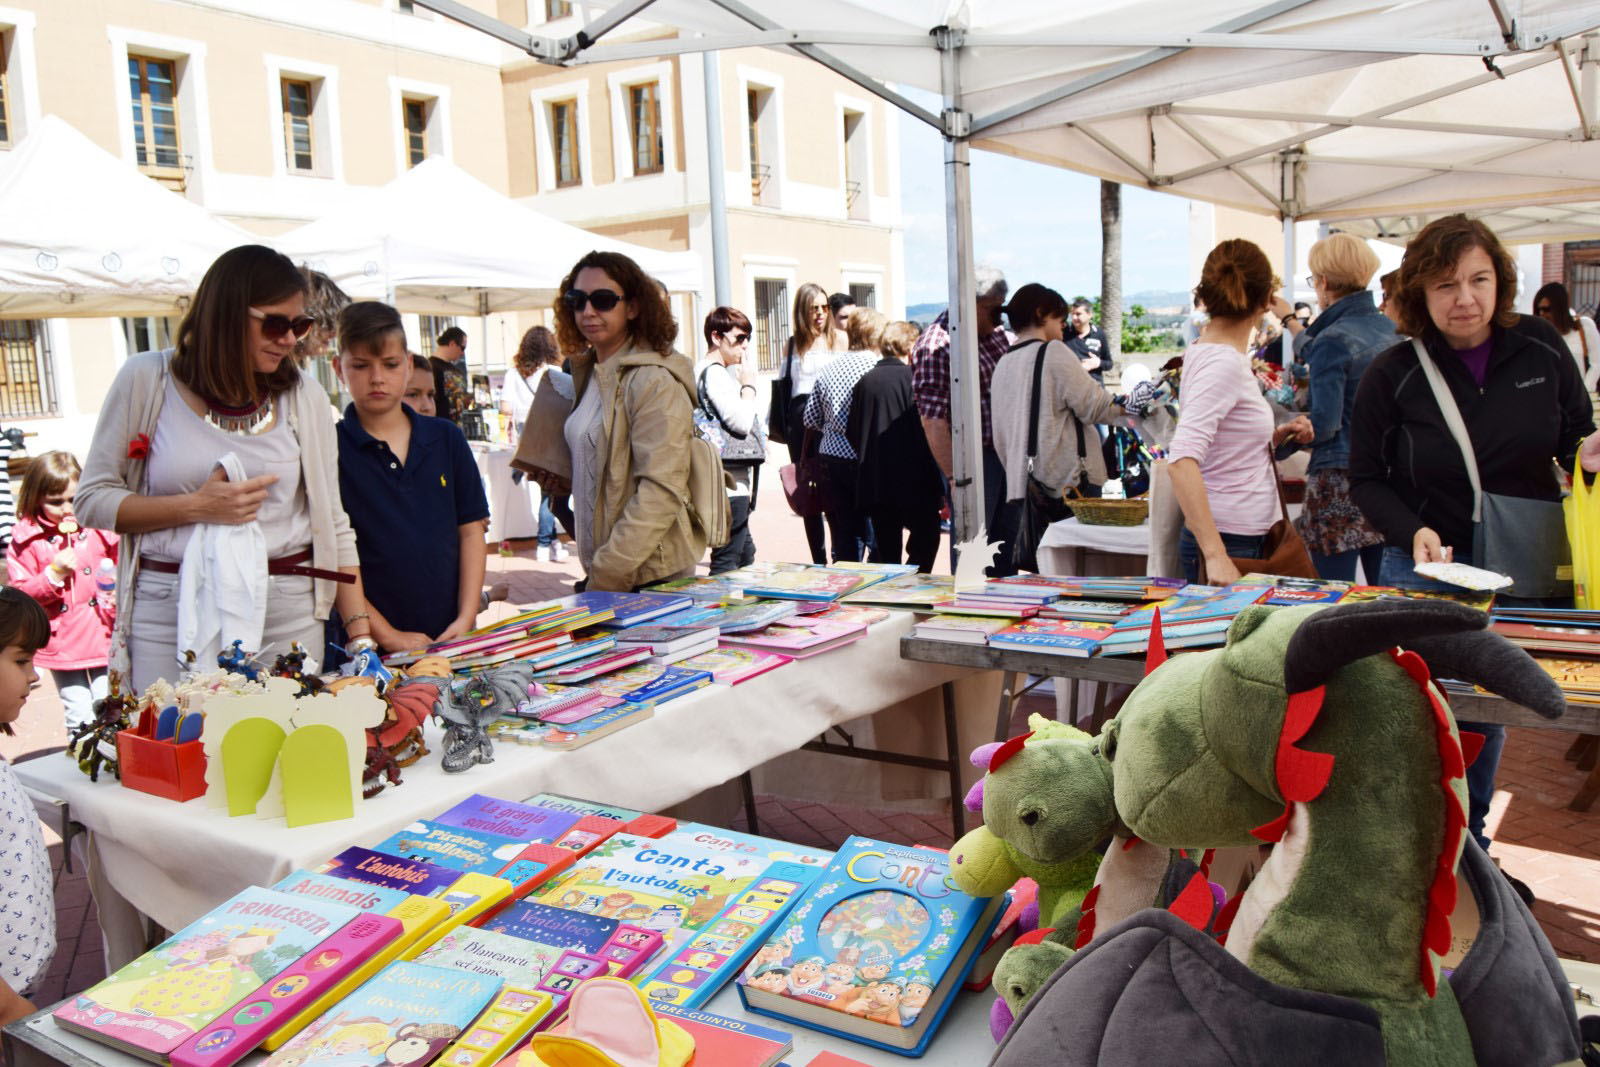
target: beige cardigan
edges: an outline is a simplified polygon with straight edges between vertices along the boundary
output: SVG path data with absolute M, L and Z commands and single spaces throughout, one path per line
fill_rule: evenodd
M 84 527 L 115 530 L 118 508 L 128 496 L 147 492 L 146 460 L 129 455 L 131 443 L 142 433 L 147 441 L 153 439 L 168 384 L 171 351 L 145 352 L 129 358 L 114 380 L 101 409 L 74 500 L 75 514 Z M 325 392 L 310 375 L 302 372 L 297 386 L 283 398 L 282 413 L 301 443 L 302 485 L 310 511 L 313 567 L 329 570 L 359 566 L 355 538 L 342 505 L 338 477 L 338 450 L 332 413 Z M 124 534 L 121 543 L 117 579 L 117 615 L 112 637 L 110 667 L 126 678 L 129 667 L 127 643 L 142 535 Z M 319 579 L 314 581 L 314 617 L 326 620 L 333 604 L 337 583 Z
M 1113 422 L 1117 417 L 1110 393 L 1096 383 L 1069 348 L 1060 342 L 1049 342 L 1042 372 L 1038 448 L 1033 477 L 1056 491 L 1077 481 L 1080 468 L 1086 464 L 1091 482 L 1104 483 L 1107 475 L 1099 435 L 1091 426 L 1084 425 L 1085 464 L 1078 463 L 1076 425 Z M 1028 427 L 1033 368 L 1038 349 L 1037 342 L 1022 342 L 997 362 L 990 386 L 994 444 L 1006 472 L 1006 500 L 1021 499 L 1026 489 Z

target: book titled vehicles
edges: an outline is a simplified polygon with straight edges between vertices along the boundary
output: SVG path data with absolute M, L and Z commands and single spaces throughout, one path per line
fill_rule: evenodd
M 737 980 L 740 995 L 748 1009 L 904 1054 L 921 1056 L 998 916 L 1006 898 L 978 899 L 965 895 L 950 882 L 947 853 L 853 836 L 845 842 L 813 888 L 784 921 L 782 933 L 763 944 Z

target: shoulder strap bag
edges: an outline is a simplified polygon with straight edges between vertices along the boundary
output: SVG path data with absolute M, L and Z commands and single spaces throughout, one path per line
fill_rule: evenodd
M 716 447 L 724 465 L 761 463 L 765 461 L 765 440 L 761 431 L 759 414 L 749 434 L 738 434 L 729 427 L 709 395 L 706 378 L 710 368 L 708 363 L 700 373 L 697 384 L 697 401 L 694 413 L 695 426 L 698 433 Z
M 772 381 L 766 426 L 769 439 L 775 443 L 787 444 L 789 439 L 787 423 L 792 394 L 792 362 L 794 345 L 791 337 L 785 348 L 785 354 L 780 366 L 780 374 Z
M 1513 578 L 1513 584 L 1504 592 L 1515 597 L 1544 598 L 1569 597 L 1573 594 L 1571 554 L 1562 503 L 1483 492 L 1474 449 L 1457 404 L 1438 367 L 1420 340 L 1413 338 L 1413 347 L 1445 422 L 1462 455 L 1473 494 L 1473 527 L 1472 564 Z
M 1260 573 L 1287 577 L 1314 578 L 1319 577 L 1304 542 L 1288 515 L 1282 480 L 1278 472 L 1272 449 L 1269 443 L 1266 453 L 1268 468 L 1274 481 L 1280 506 L 1280 519 L 1272 525 L 1264 535 L 1260 558 L 1228 557 L 1240 574 Z M 1202 555 L 1199 562 L 1199 581 L 1204 584 L 1211 584 L 1206 572 L 1205 560 Z
M 1013 541 L 1013 564 L 1020 569 L 1032 571 L 1037 567 L 1037 548 L 1046 528 L 1053 523 L 1070 517 L 1071 512 L 1063 500 L 1062 490 L 1049 487 L 1034 477 L 1035 462 L 1038 455 L 1038 434 L 1042 393 L 1042 369 L 1048 342 L 1041 341 L 1038 345 L 1033 365 L 1026 458 L 1026 475 L 1018 535 Z M 1099 496 L 1099 488 L 1088 481 L 1085 447 L 1085 438 L 1081 420 L 1074 418 L 1079 474 L 1075 487 L 1082 496 Z

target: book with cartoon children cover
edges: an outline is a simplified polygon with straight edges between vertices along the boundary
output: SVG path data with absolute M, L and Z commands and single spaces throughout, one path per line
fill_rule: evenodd
M 1001 912 L 1006 897 L 975 899 L 958 890 L 950 879 L 948 854 L 940 850 L 891 844 L 854 835 L 844 843 L 809 895 L 790 914 L 781 933 L 763 945 L 738 978 L 738 989 L 747 1009 L 893 1051 L 921 1055 Z
M 307 955 L 363 913 L 359 907 L 251 886 L 95 985 L 62 1004 L 53 1015 L 58 1025 L 155 1062 L 165 1062 L 168 1055 L 242 1000 Z
M 665 942 L 659 964 L 635 981 L 650 998 L 693 1008 L 701 1005 L 734 974 L 765 937 L 764 931 L 788 910 L 799 889 L 817 877 L 817 868 L 773 861 L 764 852 L 734 852 L 674 839 L 654 839 L 618 834 L 597 846 L 569 871 L 529 899 L 542 904 L 618 920 L 662 933 Z
M 423 1065 L 431 1062 L 458 1038 L 502 987 L 500 978 L 414 962 L 395 962 L 358 988 L 265 1061 L 268 1067 L 381 1067 L 396 1064 Z

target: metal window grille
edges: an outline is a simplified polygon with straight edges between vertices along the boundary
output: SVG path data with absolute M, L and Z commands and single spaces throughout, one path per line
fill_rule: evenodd
M 408 99 L 403 101 L 403 112 L 402 116 L 406 139 L 408 167 L 413 167 L 426 159 L 428 154 L 427 133 L 427 102 L 423 100 Z
M 129 56 L 128 64 L 136 161 L 141 170 L 181 190 L 186 179 L 178 123 L 176 61 L 135 56 Z
M 0 145 L 9 145 L 12 139 L 9 106 L 10 108 L 10 96 L 8 91 L 6 61 L 6 43 L 4 34 L 0 34 Z
M 655 81 L 629 87 L 631 132 L 633 144 L 634 174 L 639 175 L 660 173 L 665 165 L 659 103 L 659 86 Z
M 753 340 L 758 354 L 758 369 L 763 372 L 778 371 L 789 338 L 790 328 L 787 314 L 789 301 L 786 282 L 781 279 L 755 279 L 756 316 L 753 324 L 755 333 Z
M 550 104 L 550 115 L 556 183 L 558 188 L 579 185 L 582 179 L 578 151 L 577 100 L 566 100 Z
M 848 288 L 853 303 L 860 307 L 876 309 L 876 286 L 872 283 L 851 283 Z
M 47 333 L 41 320 L 0 320 L 0 419 L 49 416 L 57 413 L 52 360 Z
M 1567 242 L 1564 247 L 1564 279 L 1576 313 L 1594 317 L 1597 313 L 1597 307 L 1600 303 L 1600 241 Z
M 443 331 L 456 324 L 454 317 L 448 316 L 439 316 L 419 315 L 419 354 L 429 358 L 436 354 L 437 338 Z
M 566 0 L 544 0 L 545 17 L 547 21 L 565 17 L 571 14 L 571 4 Z
M 312 126 L 313 88 L 310 81 L 285 78 L 280 80 L 281 85 L 286 161 L 290 170 L 306 172 L 314 170 L 313 135 Z

